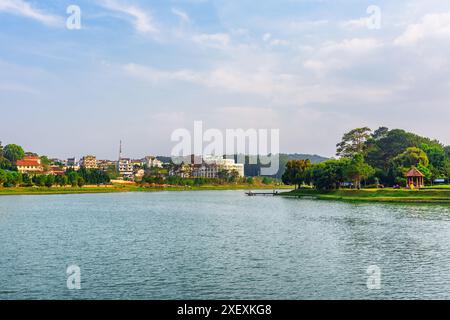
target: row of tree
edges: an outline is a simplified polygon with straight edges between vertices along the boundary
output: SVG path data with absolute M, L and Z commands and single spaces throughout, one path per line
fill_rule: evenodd
M 70 185 L 73 187 L 81 187 L 87 184 L 94 185 L 106 184 L 110 182 L 108 175 L 100 170 L 83 169 L 77 172 L 75 171 L 68 171 L 63 175 L 53 175 L 51 174 L 47 175 L 43 174 L 33 175 L 23 174 L 13 171 L 0 169 L 0 186 L 11 187 L 21 186 L 26 187 L 37 186 L 41 187 L 45 186 L 49 187 L 56 186 L 65 186 Z
M 361 188 L 361 181 L 368 178 L 376 172 L 371 166 L 364 162 L 363 156 L 359 154 L 351 158 L 344 158 L 336 160 L 334 159 L 325 161 L 314 165 L 308 160 L 292 160 L 288 162 L 285 173 L 282 178 L 283 183 L 290 185 L 294 185 L 298 188 L 305 184 L 309 185 L 311 184 L 318 189 L 325 190 L 337 189 L 349 182 L 356 188 Z
M 299 160 L 289 161 L 282 179 L 286 184 L 299 186 L 303 184 L 311 184 L 320 189 L 336 189 L 351 182 L 354 187 L 360 188 L 362 181 L 366 184 L 391 186 L 398 185 L 406 185 L 405 174 L 414 166 L 425 175 L 426 182 L 431 183 L 436 179 L 441 178 L 448 179 L 450 175 L 450 147 L 442 145 L 439 141 L 420 136 L 400 129 L 389 130 L 388 128 L 382 127 L 373 132 L 369 127 L 355 129 L 345 134 L 341 142 L 337 144 L 337 154 L 339 158 L 326 161 L 313 165 L 309 160 Z
M 64 175 L 39 174 L 30 176 L 30 175 L 17 172 L 16 162 L 28 155 L 38 156 L 35 154 L 25 152 L 21 146 L 13 144 L 9 144 L 4 147 L 0 141 L 0 186 L 10 187 L 19 186 L 45 186 L 50 187 L 56 185 L 63 186 L 70 185 L 74 187 L 78 186 L 80 187 L 86 184 L 97 185 L 109 183 L 111 178 L 110 173 L 97 169 L 89 169 L 81 168 L 80 170 L 76 171 L 70 169 L 66 171 Z M 44 168 L 46 172 L 52 163 L 46 156 L 40 156 L 41 163 Z
M 219 170 L 217 178 L 206 178 L 202 177 L 188 178 L 181 177 L 177 175 L 169 175 L 170 168 L 152 168 L 147 170 L 145 175 L 139 183 L 144 184 L 157 184 L 161 185 L 164 184 L 176 186 L 200 186 L 210 184 L 222 184 L 231 183 L 250 184 L 260 183 L 268 185 L 276 182 L 276 179 L 268 177 L 263 177 L 259 178 L 255 177 L 239 177 L 239 173 L 235 170 Z

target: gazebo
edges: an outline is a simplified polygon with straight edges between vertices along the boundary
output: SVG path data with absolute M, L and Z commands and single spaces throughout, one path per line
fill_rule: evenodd
M 408 188 L 412 188 L 416 187 L 417 188 L 421 188 L 425 186 L 424 181 L 424 177 L 426 176 L 415 167 L 414 167 L 406 174 L 407 180 L 407 186 Z

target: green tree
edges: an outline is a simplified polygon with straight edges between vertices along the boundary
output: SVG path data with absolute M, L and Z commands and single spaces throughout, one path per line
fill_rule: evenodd
M 0 169 L 9 169 L 11 165 L 11 164 L 4 156 L 4 150 L 1 140 L 0 142 Z
M 388 132 L 389 132 L 389 128 L 385 127 L 381 127 L 374 131 L 374 133 L 372 135 L 372 139 L 377 140 L 379 140 L 387 136 Z
M 48 158 L 47 156 L 41 156 L 40 158 L 42 166 L 43 166 L 45 172 L 46 170 L 46 173 L 49 169 L 51 164 L 51 162 Z
M 330 160 L 314 165 L 311 170 L 311 178 L 312 182 L 316 189 L 323 190 L 330 190 L 339 189 L 341 185 L 345 180 L 345 171 L 349 163 L 349 159 L 344 158 L 339 160 Z
M 68 171 L 67 174 L 68 182 L 72 187 L 76 187 L 78 184 L 79 175 L 74 171 Z
M 5 158 L 11 162 L 11 164 L 16 164 L 17 160 L 24 159 L 22 158 L 26 155 L 22 147 L 14 144 L 9 144 L 4 147 L 3 153 Z
M 56 184 L 62 187 L 66 186 L 68 183 L 68 177 L 65 175 L 58 175 L 57 177 L 56 175 L 55 182 Z
M 48 175 L 46 178 L 45 182 L 45 186 L 49 188 L 51 188 L 55 183 L 55 177 L 52 175 Z
M 362 154 L 356 154 L 349 162 L 345 169 L 345 175 L 348 179 L 352 180 L 356 188 L 361 189 L 361 180 L 367 179 L 375 173 L 375 171 L 369 164 L 365 163 L 364 158 Z
M 426 144 L 429 146 L 438 146 L 442 147 L 440 143 L 431 139 L 419 136 L 415 134 L 398 129 L 394 129 L 382 134 L 378 139 L 369 139 L 366 144 L 366 150 L 365 159 L 368 164 L 375 168 L 379 169 L 383 172 L 387 173 L 394 159 L 409 148 L 413 147 L 420 148 L 421 144 Z
M 443 176 L 444 177 L 448 179 L 450 178 L 450 161 L 449 159 L 446 163 Z
M 79 177 L 77 183 L 79 188 L 80 186 L 80 188 L 83 187 L 85 184 L 85 180 L 81 177 Z
M 5 171 L 1 169 L 0 170 L 0 186 L 4 186 L 3 185 L 7 180 L 7 175 L 6 171 Z
M 6 181 L 4 182 L 4 186 L 7 187 L 15 187 L 22 183 L 22 174 L 21 174 L 17 172 L 13 172 L 9 171 L 10 172 L 6 172 Z
M 409 169 L 414 166 L 417 167 L 419 164 L 427 168 L 429 164 L 429 160 L 427 155 L 424 151 L 420 149 L 415 147 L 411 147 L 396 157 L 394 158 L 393 162 L 398 166 L 400 166 Z
M 229 181 L 231 182 L 235 182 L 237 181 L 239 177 L 239 173 L 238 171 L 233 169 L 229 174 Z
M 444 148 L 447 158 L 450 158 L 450 146 L 445 146 Z
M 222 170 L 219 170 L 218 174 L 218 178 L 223 181 L 228 181 L 230 176 L 230 172 L 229 171 L 225 169 L 220 169 Z
M 311 182 L 309 180 L 308 172 L 312 165 L 309 159 L 305 160 L 291 160 L 287 162 L 286 169 L 282 177 L 283 183 L 287 185 L 293 185 L 297 188 L 300 188 L 302 184 Z
M 398 183 L 399 179 L 405 178 L 406 173 L 413 167 L 417 167 L 420 171 L 427 171 L 424 174 L 428 175 L 429 171 L 431 175 L 431 170 L 429 170 L 429 160 L 427 154 L 422 150 L 416 147 L 410 147 L 400 154 L 393 159 L 392 160 L 389 168 L 387 174 L 387 178 L 388 184 Z M 428 182 L 431 176 L 426 179 Z M 422 170 L 418 168 L 421 166 Z
M 47 180 L 45 175 L 37 175 L 33 177 L 32 180 L 36 186 L 42 187 L 45 186 L 46 180 Z
M 33 186 L 33 183 L 31 177 L 27 174 L 23 174 L 22 181 L 23 179 L 23 185 L 27 187 Z
M 445 175 L 445 171 L 447 163 L 449 159 L 443 146 L 435 145 L 430 146 L 430 145 L 424 143 L 419 147 L 427 154 L 430 164 L 430 170 L 433 172 L 433 176 L 436 178 L 442 175 Z
M 263 184 L 268 185 L 272 184 L 273 183 L 273 179 L 269 177 L 263 177 L 262 182 Z
M 423 173 L 425 177 L 425 182 L 430 183 L 432 181 L 433 177 L 433 172 L 427 167 L 422 164 L 419 163 L 417 166 L 417 169 Z
M 354 129 L 349 132 L 344 134 L 341 142 L 337 144 L 337 156 L 342 157 L 346 157 L 350 158 L 357 154 L 362 154 L 364 150 L 366 142 L 371 136 L 371 129 L 367 127 L 359 128 Z

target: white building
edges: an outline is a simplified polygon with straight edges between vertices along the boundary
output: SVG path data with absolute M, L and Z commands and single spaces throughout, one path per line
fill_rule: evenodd
M 133 173 L 134 169 L 131 159 L 127 158 L 121 158 L 117 163 L 117 169 L 119 172 L 119 174 L 125 177 L 133 177 Z
M 146 156 L 148 157 L 145 157 L 144 162 L 146 164 L 148 168 L 162 168 L 164 163 L 155 158 L 157 157 L 150 156 Z
M 80 167 L 83 167 L 87 169 L 96 169 L 98 168 L 97 164 L 97 160 L 95 156 L 90 155 L 83 157 L 80 161 Z
M 223 157 L 217 156 L 207 156 L 203 158 L 203 164 L 199 167 L 193 172 L 193 176 L 197 177 L 212 178 L 218 178 L 219 172 L 225 170 L 229 172 L 236 171 L 240 177 L 244 177 L 244 164 L 235 163 L 234 159 L 223 159 Z
M 80 167 L 79 163 L 75 157 L 71 158 L 68 158 L 65 162 L 65 164 L 66 168 L 75 170 L 76 171 L 80 169 Z

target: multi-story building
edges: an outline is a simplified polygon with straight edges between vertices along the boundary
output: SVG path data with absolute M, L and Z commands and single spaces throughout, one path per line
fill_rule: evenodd
M 41 160 L 39 157 L 35 156 L 26 156 L 22 159 L 17 161 L 16 164 L 18 171 L 19 172 L 23 174 L 25 173 L 30 174 L 36 174 L 43 173 L 44 169 L 43 165 L 41 164 Z
M 78 162 L 76 158 L 74 157 L 72 158 L 68 158 L 65 163 L 66 168 L 75 170 L 79 170 L 80 167 Z
M 118 171 L 121 176 L 130 178 L 133 177 L 134 169 L 131 159 L 127 158 L 121 158 L 117 163 L 117 169 Z
M 111 166 L 113 169 L 116 165 L 116 163 L 112 161 L 108 160 L 98 160 L 97 163 L 98 168 L 104 171 L 107 171 L 111 169 Z
M 66 166 L 69 167 L 73 167 L 78 165 L 78 163 L 75 157 L 71 158 L 68 158 L 66 162 Z
M 244 164 L 236 163 L 234 159 L 225 159 L 219 156 L 208 156 L 204 157 L 200 172 L 204 172 L 206 175 L 210 175 L 213 178 L 217 178 L 219 172 L 225 170 L 229 172 L 236 171 L 240 177 L 244 177 Z M 207 177 L 209 176 L 204 176 Z
M 186 178 L 189 177 L 215 178 L 219 178 L 221 172 L 226 171 L 229 173 L 236 172 L 239 177 L 244 177 L 244 165 L 236 163 L 233 159 L 223 159 L 223 157 L 208 156 L 201 159 L 192 156 L 190 164 L 183 164 L 175 167 L 171 170 L 170 175 L 175 175 Z
M 89 155 L 84 157 L 80 160 L 80 167 L 83 167 L 87 169 L 96 169 L 98 168 L 96 156 Z

